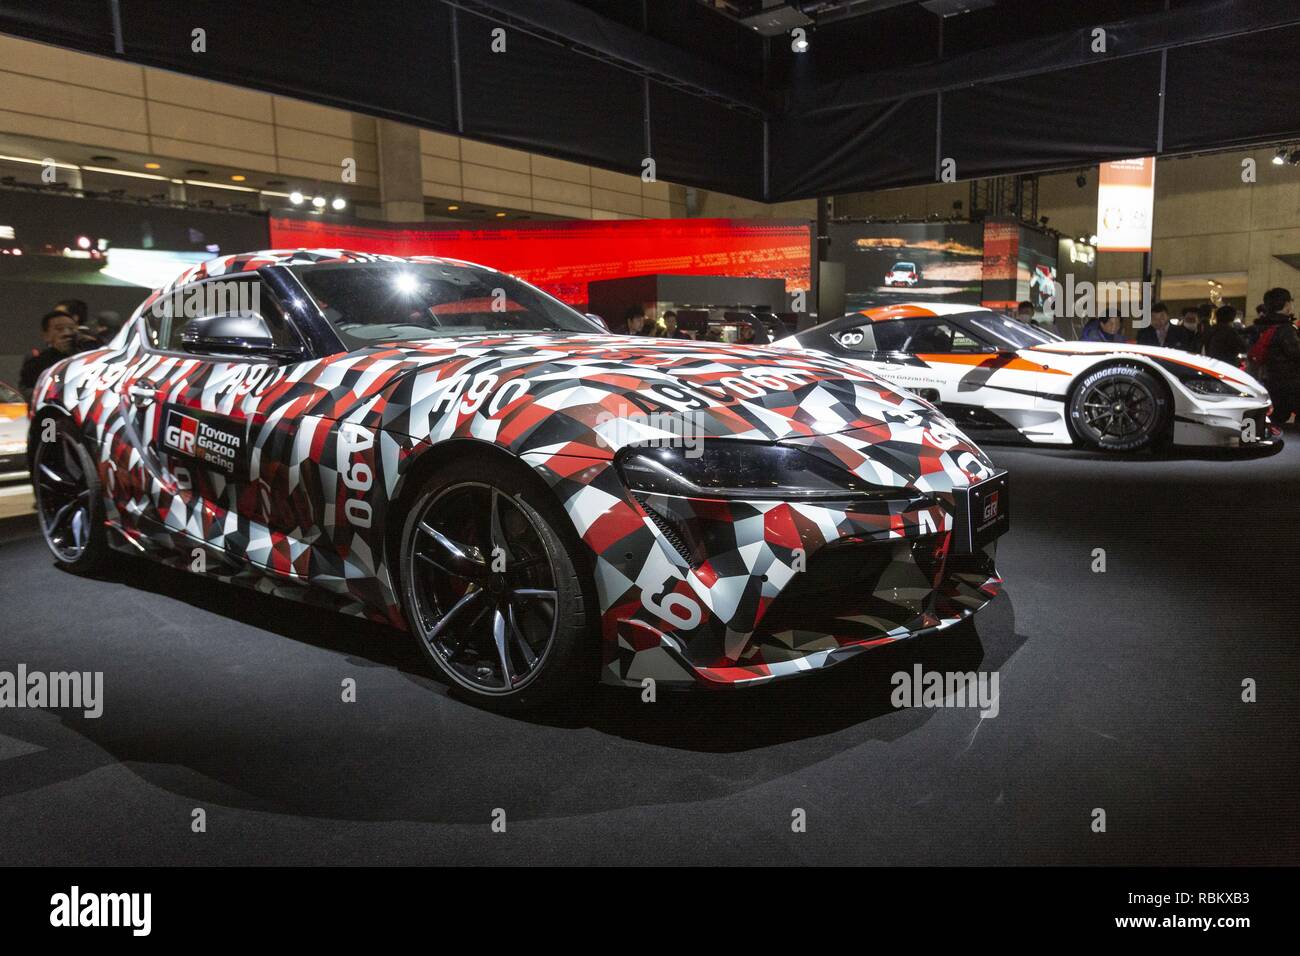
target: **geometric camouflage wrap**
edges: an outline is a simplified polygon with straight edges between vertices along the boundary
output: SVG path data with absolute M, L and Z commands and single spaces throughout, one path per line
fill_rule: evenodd
M 141 316 L 152 300 L 206 277 L 308 262 L 373 262 L 378 257 L 335 250 L 280 250 L 212 259 L 155 293 L 109 347 L 70 357 L 46 372 L 35 389 L 33 436 L 44 413 L 65 413 L 97 458 L 112 546 L 192 570 L 194 547 L 206 550 L 206 574 L 405 628 L 393 539 L 401 533 L 404 481 L 425 454 L 448 454 L 453 442 L 486 442 L 526 463 L 550 488 L 586 550 L 600 612 L 603 681 L 618 684 L 753 684 L 830 665 L 869 648 L 962 621 L 988 602 L 1000 587 L 991 544 L 970 554 L 953 554 L 955 492 L 994 473 L 988 458 L 931 405 L 842 360 L 776 348 L 595 334 L 545 333 L 470 335 L 371 346 L 290 364 L 158 352 L 148 345 Z M 701 438 L 790 443 L 898 495 L 872 500 L 799 501 L 692 498 L 631 492 L 614 463 L 622 447 L 672 439 L 687 423 Z M 226 434 L 239 449 L 230 468 L 205 467 L 171 453 L 163 431 L 192 421 Z M 144 406 L 129 400 L 134 385 L 157 391 Z M 428 257 L 386 261 L 441 262 Z

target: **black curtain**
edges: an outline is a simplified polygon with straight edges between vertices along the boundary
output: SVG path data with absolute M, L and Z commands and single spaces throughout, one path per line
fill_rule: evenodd
M 338 0 L 283 0 L 240 7 L 224 0 L 188 0 L 160 5 L 156 0 L 119 0 L 127 59 L 238 85 L 247 86 L 444 130 L 455 126 L 449 9 L 438 3 L 351 3 Z M 194 52 L 192 31 L 201 27 L 206 33 L 206 52 Z

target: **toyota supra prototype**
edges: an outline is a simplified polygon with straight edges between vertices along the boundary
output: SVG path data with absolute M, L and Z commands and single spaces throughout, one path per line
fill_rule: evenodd
M 1008 479 L 932 405 L 847 362 L 814 355 L 776 355 L 764 347 L 609 335 L 595 321 L 514 277 L 464 262 L 320 250 L 288 250 L 224 256 L 194 267 L 147 300 L 109 346 L 69 358 L 47 370 L 36 386 L 28 444 L 41 526 L 55 560 L 73 571 L 90 571 L 113 550 L 146 555 L 183 569 L 408 629 L 452 686 L 488 706 L 509 710 L 559 697 L 597 679 L 620 685 L 737 686 L 813 671 L 870 648 L 962 622 L 998 593 L 994 540 L 1008 528 Z
M 867 309 L 826 322 L 777 343 L 781 347 L 824 353 L 846 360 L 934 403 L 962 429 L 988 438 L 1058 445 L 1077 445 L 1121 453 L 1170 444 L 1215 447 L 1280 447 L 1281 439 L 1267 418 L 1272 404 L 1263 385 L 1235 366 L 1177 349 L 1104 342 L 1066 341 L 1047 328 L 1025 324 L 989 310 L 958 304 L 901 304 Z

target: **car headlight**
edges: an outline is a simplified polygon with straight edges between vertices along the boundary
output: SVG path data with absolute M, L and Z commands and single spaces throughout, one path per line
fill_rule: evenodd
M 1200 375 L 1183 379 L 1182 384 L 1191 391 L 1199 394 L 1210 395 L 1240 395 L 1245 394 L 1238 390 L 1211 376 Z
M 870 497 L 895 497 L 908 494 L 906 489 L 877 485 L 793 446 L 721 439 L 705 439 L 694 450 L 682 447 L 630 448 L 620 454 L 617 465 L 626 485 L 635 492 L 696 497 L 737 497 L 753 499 L 813 499 Z

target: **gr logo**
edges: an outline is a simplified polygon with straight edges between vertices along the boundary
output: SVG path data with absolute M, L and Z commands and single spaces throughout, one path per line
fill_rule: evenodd
M 989 495 L 984 504 L 983 516 L 983 520 L 987 522 L 996 518 L 998 514 L 999 498 L 999 492 L 994 492 Z
M 182 454 L 193 456 L 195 452 L 198 427 L 198 420 L 174 410 L 168 410 L 163 436 L 164 444 Z

